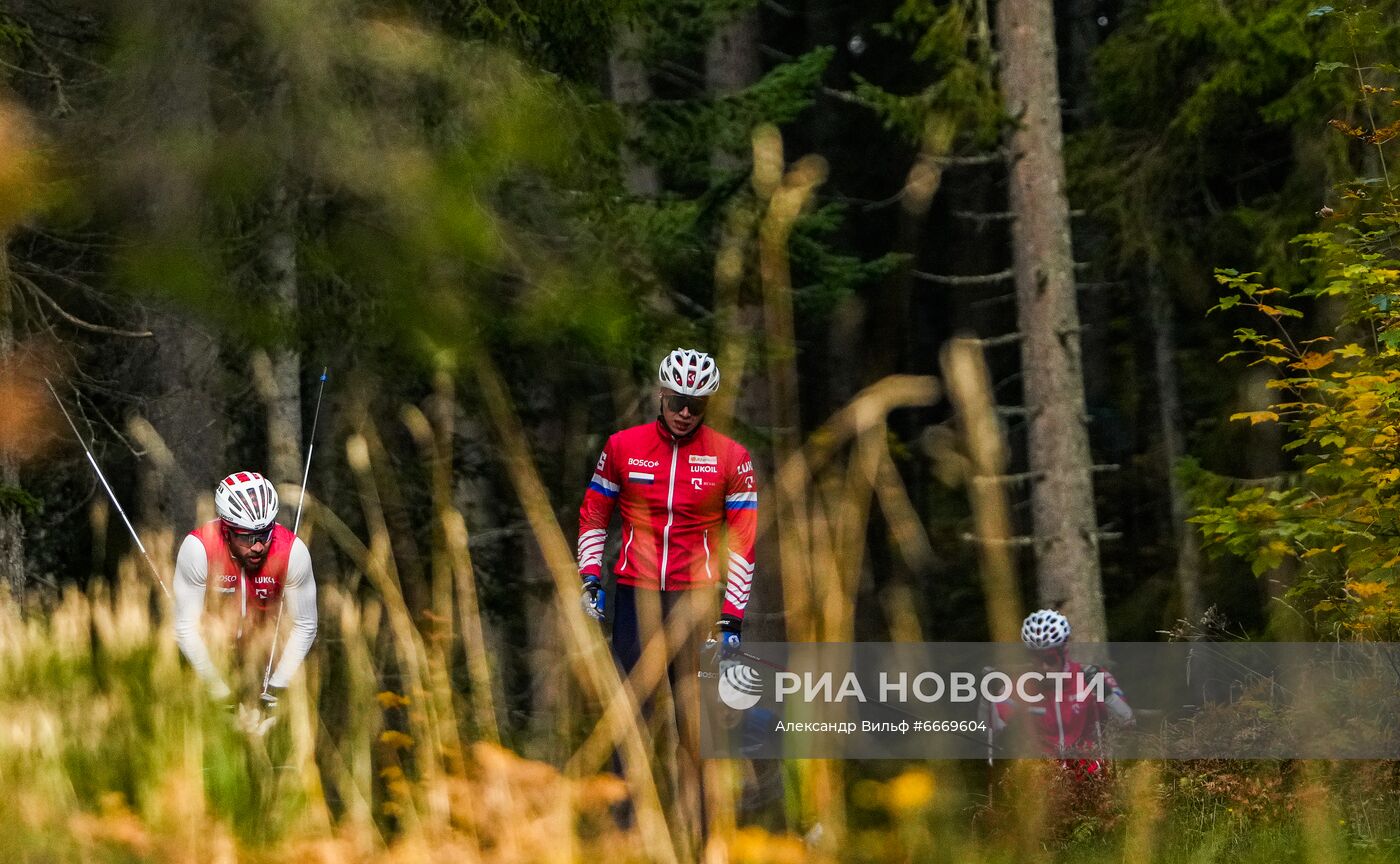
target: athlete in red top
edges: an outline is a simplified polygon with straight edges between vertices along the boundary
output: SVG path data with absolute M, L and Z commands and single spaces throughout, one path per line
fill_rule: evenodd
M 622 545 L 614 570 L 619 585 L 667 592 L 709 587 L 725 575 L 725 589 L 718 628 L 725 634 L 739 635 L 752 587 L 757 516 L 757 495 L 751 457 L 742 445 L 702 424 L 708 398 L 719 386 L 719 370 L 707 354 L 678 348 L 662 362 L 659 372 L 661 391 L 660 416 L 654 421 L 618 432 L 609 437 L 599 458 L 580 511 L 578 561 L 588 607 L 601 612 L 593 597 L 600 589 L 603 552 L 611 515 L 616 504 L 622 516 Z
M 285 602 L 293 628 L 277 667 L 269 679 L 261 701 L 271 708 L 305 657 L 315 638 L 318 621 L 315 586 L 309 550 L 290 530 L 274 522 L 278 509 L 278 495 L 270 482 L 255 472 L 240 472 L 227 476 L 215 490 L 216 519 L 198 527 L 185 538 L 177 557 L 174 591 L 176 639 L 181 651 L 216 698 L 226 698 L 232 693 L 211 659 L 199 627 L 206 611 L 206 596 L 212 594 L 214 614 L 225 619 L 241 641 L 249 633 L 271 627 L 278 614 L 279 603 Z
M 1067 617 L 1057 611 L 1045 609 L 1033 613 L 1023 621 L 1022 640 L 1033 653 L 1042 674 L 1064 673 L 1058 699 L 1048 683 L 1041 687 L 1042 701 L 1027 705 L 1013 699 L 995 704 L 993 731 L 1000 732 L 1018 716 L 1029 719 L 1046 755 L 1062 757 L 1094 751 L 1101 740 L 1103 728 L 1110 719 L 1130 725 L 1134 722 L 1133 714 L 1115 678 L 1105 670 L 1068 660 L 1067 646 L 1071 630 Z M 1097 774 L 1103 767 L 1098 759 L 1065 759 L 1064 764 L 1079 774 Z M 1104 675 L 1102 688 L 1086 687 L 1098 673 Z
M 676 349 L 658 367 L 660 414 L 655 421 L 617 432 L 607 440 L 583 499 L 580 514 L 578 556 L 585 612 L 602 621 L 606 615 L 601 563 L 613 508 L 620 509 L 622 528 L 620 554 L 613 569 L 617 583 L 611 599 L 612 653 L 648 711 L 663 666 L 670 688 L 681 758 L 676 759 L 678 810 L 684 822 L 676 828 L 702 836 L 705 822 L 700 780 L 698 675 L 702 648 L 718 605 L 720 656 L 730 657 L 739 650 L 741 627 L 753 584 L 757 499 L 752 460 L 743 446 L 703 425 L 709 397 L 718 389 L 721 374 L 712 358 L 696 350 Z M 724 582 L 722 603 L 717 603 L 716 584 Z

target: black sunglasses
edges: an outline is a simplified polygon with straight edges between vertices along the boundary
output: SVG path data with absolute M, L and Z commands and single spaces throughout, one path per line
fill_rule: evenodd
M 270 526 L 260 531 L 237 531 L 230 529 L 229 532 L 230 537 L 251 545 L 258 542 L 262 542 L 265 544 L 269 541 L 273 528 Z
M 693 416 L 700 416 L 705 413 L 708 401 L 708 397 L 697 397 L 678 394 L 666 394 L 664 398 L 666 406 L 672 412 L 679 413 L 688 408 Z

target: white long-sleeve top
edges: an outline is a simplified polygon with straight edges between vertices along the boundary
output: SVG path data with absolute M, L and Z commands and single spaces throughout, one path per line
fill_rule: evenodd
M 208 553 L 199 538 L 192 534 L 185 537 L 178 554 L 174 581 L 175 635 L 179 648 L 200 678 L 206 682 L 214 698 L 225 698 L 232 692 L 214 665 L 202 635 L 200 625 L 205 609 L 206 586 L 208 575 Z M 282 592 L 282 601 L 291 623 L 291 632 L 275 670 L 268 683 L 270 687 L 285 687 L 303 661 L 315 639 L 318 623 L 316 588 L 309 551 L 302 539 L 294 538 L 289 554 Z

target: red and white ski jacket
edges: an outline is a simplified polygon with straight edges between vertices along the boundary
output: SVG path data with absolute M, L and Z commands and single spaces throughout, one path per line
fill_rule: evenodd
M 751 457 L 742 445 L 702 424 L 685 439 L 678 439 L 658 420 L 614 433 L 605 444 L 580 508 L 578 563 L 581 576 L 600 576 L 608 523 L 615 505 L 621 505 L 622 547 L 614 572 L 620 584 L 663 590 L 682 590 L 714 584 L 722 569 L 727 573 L 722 614 L 742 619 L 751 593 L 757 520 L 757 496 Z
M 316 588 L 310 554 L 304 542 L 283 526 L 274 524 L 267 556 L 256 572 L 246 573 L 230 553 L 217 518 L 193 530 L 184 540 L 177 555 L 174 584 L 175 635 L 179 648 L 216 697 L 224 698 L 230 691 L 211 658 L 199 627 L 206 610 L 206 594 L 212 594 L 211 612 L 237 619 L 240 636 L 245 622 L 251 627 L 274 626 L 280 601 L 285 601 L 293 629 L 268 685 L 285 688 L 312 646 L 318 627 Z
M 1110 716 L 1124 722 L 1131 721 L 1133 714 L 1116 679 L 1106 670 L 1068 661 L 1062 671 L 1068 675 L 1062 686 L 1061 699 L 1056 701 L 1053 686 L 1044 682 L 1038 687 L 1043 699 L 1037 703 L 1023 703 L 1015 698 L 995 704 L 992 730 L 999 732 L 1020 715 L 1030 720 L 1046 755 L 1060 755 L 1093 748 L 1100 740 L 1103 726 Z M 1100 671 L 1104 676 L 1103 701 L 1097 700 L 1092 692 L 1081 694 L 1087 681 Z

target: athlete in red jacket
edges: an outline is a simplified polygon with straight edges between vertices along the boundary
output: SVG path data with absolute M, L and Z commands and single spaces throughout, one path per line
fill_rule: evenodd
M 757 499 L 752 460 L 743 446 L 703 424 L 709 398 L 719 387 L 720 373 L 712 358 L 696 350 L 675 349 L 659 364 L 660 412 L 657 420 L 617 432 L 607 439 L 580 508 L 578 555 L 585 611 L 602 622 L 605 610 L 601 563 L 613 509 L 620 510 L 622 526 L 620 554 L 613 568 L 617 583 L 612 602 L 612 651 L 644 702 L 658 682 L 663 664 L 673 692 L 679 743 L 692 759 L 677 760 L 684 775 L 678 785 L 692 816 L 699 815 L 699 703 L 696 685 L 700 649 L 715 613 L 719 582 L 725 585 L 717 623 L 721 652 L 731 654 L 739 649 L 742 623 L 753 585 Z M 645 652 L 656 659 L 636 669 Z
M 225 478 L 214 491 L 217 518 L 198 527 L 185 538 L 178 553 L 174 585 L 175 635 L 180 649 L 215 698 L 227 699 L 232 691 L 214 664 L 200 630 L 206 616 L 219 619 L 238 640 L 239 653 L 255 665 L 262 655 L 246 642 L 270 642 L 279 604 L 284 603 L 293 627 L 279 662 L 268 679 L 259 700 L 271 710 L 315 641 L 318 621 L 315 584 L 309 550 L 289 529 L 275 523 L 279 500 L 274 485 L 256 472 L 238 472 Z
M 1066 655 L 1071 629 L 1068 619 L 1056 610 L 1044 609 L 1032 613 L 1023 622 L 1022 641 L 1031 651 L 1041 674 L 1061 673 L 1065 676 L 1056 699 L 1046 685 L 1042 685 L 1042 700 L 1035 704 L 1023 704 L 1015 698 L 996 704 L 991 720 L 993 730 L 999 733 L 1020 717 L 1030 722 L 1045 754 L 1060 758 L 1062 765 L 1081 778 L 1102 773 L 1105 764 L 1099 758 L 1081 758 L 1080 754 L 1092 754 L 1099 748 L 1104 730 L 1110 720 L 1126 725 L 1134 724 L 1133 712 L 1115 678 L 1106 670 L 1072 661 Z M 1102 689 L 1088 689 L 1084 684 L 1100 674 L 1104 676 Z
M 585 495 L 579 518 L 578 565 L 587 590 L 601 579 L 602 557 L 609 521 L 615 506 L 622 512 L 622 547 L 614 569 L 618 585 L 665 591 L 707 588 L 722 578 L 726 581 L 719 628 L 726 633 L 739 633 L 752 587 L 757 500 L 752 461 L 744 446 L 703 425 L 707 399 L 718 387 L 719 371 L 707 354 L 677 349 L 661 365 L 661 413 L 657 420 L 614 433 L 606 442 Z

